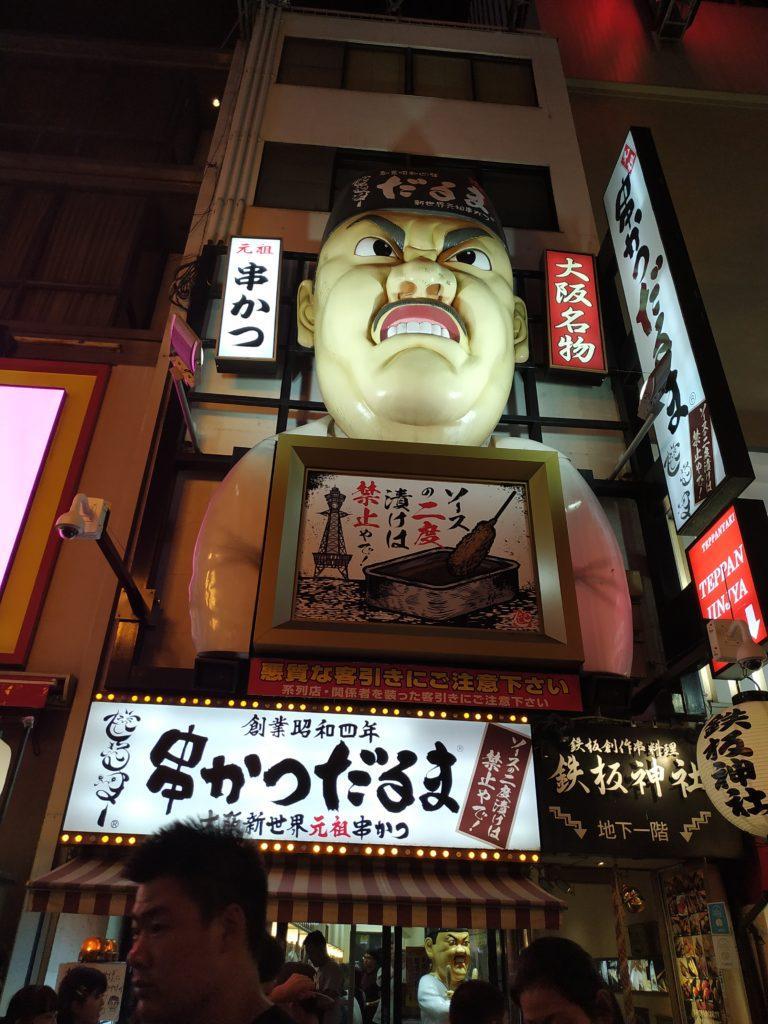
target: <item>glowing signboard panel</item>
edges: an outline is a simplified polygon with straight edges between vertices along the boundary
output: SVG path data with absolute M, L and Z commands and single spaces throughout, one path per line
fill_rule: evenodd
M 0 553 L 0 593 L 2 593 L 26 518 L 32 498 L 40 476 L 65 396 L 64 389 L 0 385 L 0 438 L 5 439 L 0 446 Z
M 265 364 L 274 364 L 277 352 L 277 322 L 279 306 L 279 281 L 283 240 L 273 238 L 233 237 L 230 243 L 226 267 L 220 331 L 216 351 L 216 361 L 218 369 L 239 372 L 252 372 Z
M 734 504 L 688 548 L 687 553 L 690 569 L 703 619 L 729 618 L 746 621 L 753 640 L 760 644 L 768 637 L 763 604 L 756 583 L 761 573 L 752 564 L 756 557 L 763 557 L 750 542 L 752 519 L 755 515 L 765 517 L 765 509 L 761 502 L 743 501 Z M 768 539 L 768 530 L 763 530 L 761 538 L 754 538 L 763 549 Z M 724 663 L 713 662 L 714 673 L 725 668 Z
M 64 823 L 67 832 L 146 834 L 171 821 L 189 817 L 242 824 L 249 838 L 349 844 L 383 841 L 389 846 L 437 845 L 454 848 L 539 850 L 539 838 L 530 726 L 482 722 L 350 714 L 94 702 L 91 709 Z
M 5 577 L 0 593 L 0 665 L 23 668 L 61 541 L 52 529 L 55 519 L 71 502 L 82 470 L 110 372 L 108 366 L 15 359 L 0 359 L 0 493 L 4 501 L 0 548 L 0 577 Z
M 671 369 L 662 399 L 663 409 L 654 426 L 677 532 L 696 534 L 754 479 L 751 465 L 719 357 L 650 132 L 633 128 L 627 136 L 604 197 L 610 234 L 642 372 L 647 377 L 669 352 L 671 356 Z
M 606 372 L 606 360 L 597 293 L 595 259 L 588 254 L 547 250 L 544 255 L 547 298 L 549 368 L 602 374 Z

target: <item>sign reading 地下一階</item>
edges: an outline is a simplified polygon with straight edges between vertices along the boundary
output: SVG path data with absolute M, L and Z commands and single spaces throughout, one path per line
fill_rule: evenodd
M 535 737 L 535 760 L 542 849 L 546 851 L 635 857 L 700 856 L 740 856 L 742 843 L 737 830 L 730 826 L 712 805 L 704 789 L 697 764 L 695 740 L 680 730 L 622 727 L 584 721 L 567 728 L 565 736 L 542 730 Z
M 282 244 L 281 239 L 232 237 L 228 252 L 223 293 L 221 323 L 216 351 L 216 362 L 219 369 L 244 370 L 275 361 L 277 349 L 277 321 L 279 301 L 279 284 Z
M 647 378 L 669 352 L 672 361 L 662 398 L 663 408 L 654 425 L 675 524 L 678 532 L 695 533 L 708 523 L 754 478 L 746 446 L 653 142 L 648 130 L 632 128 L 627 137 L 604 196 L 609 229 L 642 372 Z
M 63 827 L 70 832 L 146 834 L 171 821 L 191 817 L 203 821 L 238 824 L 250 838 L 331 844 L 383 843 L 389 846 L 438 846 L 487 849 L 539 849 L 538 827 L 529 726 L 465 721 L 351 714 L 94 702 L 90 713 Z

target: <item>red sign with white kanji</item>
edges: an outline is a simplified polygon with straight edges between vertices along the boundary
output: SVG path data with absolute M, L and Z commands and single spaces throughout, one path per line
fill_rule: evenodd
M 606 361 L 597 294 L 595 261 L 593 256 L 581 253 L 552 251 L 546 251 L 544 255 L 548 319 L 548 347 L 550 368 L 606 373 Z
M 703 619 L 731 618 L 746 621 L 753 640 L 759 643 L 768 637 L 764 615 L 755 586 L 748 552 L 740 526 L 736 507 L 731 506 L 687 551 L 691 571 Z M 713 662 L 713 672 L 725 667 L 723 663 Z

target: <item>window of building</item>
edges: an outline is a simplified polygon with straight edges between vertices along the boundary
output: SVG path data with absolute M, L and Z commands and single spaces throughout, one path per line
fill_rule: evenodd
M 337 41 L 288 37 L 284 41 L 277 83 L 398 94 L 408 94 L 491 103 L 531 106 L 538 106 L 532 62 L 526 59 L 496 58 L 451 52 L 363 45 Z
M 416 95 L 440 97 L 464 100 L 472 100 L 472 62 L 468 57 L 414 51 L 413 56 L 413 91 Z
M 344 62 L 344 43 L 339 42 L 291 37 L 287 37 L 284 41 L 277 82 L 281 84 L 286 84 L 332 88 L 341 88 Z
M 406 60 L 406 51 L 399 49 L 389 49 L 381 47 L 352 47 L 347 50 L 345 63 L 344 88 L 352 90 L 377 92 L 391 94 L 405 92 Z
M 329 211 L 339 190 L 357 177 L 389 166 L 439 169 L 450 175 L 451 171 L 471 172 L 490 194 L 505 227 L 547 231 L 559 230 L 548 167 L 473 162 L 407 154 L 339 149 L 267 142 L 264 149 L 254 205 L 294 209 Z
M 330 210 L 330 194 L 333 171 L 334 149 L 323 147 L 265 142 L 256 194 L 254 202 L 258 206 L 324 211 Z

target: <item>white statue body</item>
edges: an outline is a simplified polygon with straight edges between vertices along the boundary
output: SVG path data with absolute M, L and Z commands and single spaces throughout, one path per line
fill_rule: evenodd
M 552 448 L 530 441 L 492 435 L 508 399 L 516 363 L 529 355 L 525 304 L 514 295 L 512 269 L 506 247 L 497 233 L 473 219 L 451 213 L 389 208 L 338 219 L 320 251 L 315 282 L 303 281 L 298 294 L 299 343 L 314 348 L 318 379 L 330 415 L 298 429 L 316 435 L 548 451 Z M 275 438 L 251 448 L 220 484 L 208 507 L 197 539 L 190 590 L 192 632 L 197 652 L 248 652 L 259 573 Z M 629 675 L 632 656 L 631 610 L 622 557 L 611 526 L 588 484 L 565 457 L 559 458 L 585 659 L 584 670 Z

